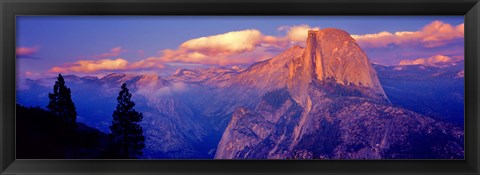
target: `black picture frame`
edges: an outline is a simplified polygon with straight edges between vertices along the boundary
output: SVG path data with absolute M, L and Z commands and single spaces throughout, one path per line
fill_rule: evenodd
M 52 174 L 56 173 L 67 174 L 184 174 L 339 174 L 479 174 L 480 170 L 479 119 L 479 112 L 480 90 L 478 85 L 480 78 L 480 50 L 480 4 L 478 0 L 231 0 L 227 2 L 220 0 L 209 0 L 198 2 L 190 0 L 41 0 L 0 0 L 0 36 L 1 40 L 0 55 L 0 174 Z M 465 160 L 327 160 L 323 161 L 315 160 L 228 160 L 15 160 L 15 19 L 16 15 L 465 15 L 465 21 Z

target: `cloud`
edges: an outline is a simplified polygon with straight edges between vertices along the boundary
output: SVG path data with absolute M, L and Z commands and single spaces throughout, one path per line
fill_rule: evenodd
M 242 52 L 249 51 L 253 50 L 261 41 L 263 36 L 261 32 L 257 30 L 251 29 L 247 29 L 249 30 L 235 31 L 222 34 L 198 38 L 189 40 L 181 44 L 180 47 L 182 49 L 192 50 L 199 54 L 213 56 L 224 54 L 229 54 Z
M 275 37 L 263 35 L 260 31 L 253 29 L 246 29 L 248 30 L 234 31 L 216 35 L 202 37 L 189 40 L 182 43 L 176 50 L 168 49 L 161 51 L 161 55 L 158 59 L 158 61 L 165 62 L 175 62 L 192 63 L 211 64 L 222 65 L 247 63 L 258 59 L 259 55 L 255 53 L 265 50 L 264 47 L 270 47 L 270 44 L 277 42 Z
M 380 48 L 387 47 L 392 44 L 400 46 L 421 46 L 426 48 L 430 48 L 444 46 L 448 44 L 456 41 L 459 39 L 463 39 L 464 35 L 464 25 L 463 23 L 456 26 L 446 23 L 437 20 L 425 26 L 421 29 L 417 31 L 403 31 L 392 33 L 384 31 L 379 33 L 360 35 L 351 35 L 356 40 L 358 44 L 364 48 Z
M 320 28 L 318 27 L 311 27 L 308 25 L 303 24 L 305 25 L 291 26 L 283 26 L 278 28 L 279 31 L 286 31 L 286 35 L 285 39 L 291 42 L 305 42 L 308 36 L 308 31 L 311 30 L 320 30 Z
M 273 55 L 271 54 L 284 49 L 286 44 L 285 38 L 266 35 L 262 34 L 259 30 L 252 29 L 229 32 L 222 34 L 198 38 L 187 41 L 181 44 L 178 49 L 174 50 L 168 49 L 162 51 L 160 60 L 167 62 L 180 62 L 189 63 L 212 64 L 221 65 L 250 63 L 262 60 Z
M 401 60 L 399 63 L 399 65 L 419 65 L 436 66 L 441 65 L 447 63 L 451 63 L 463 60 L 463 57 L 453 57 L 442 55 L 436 55 L 431 57 L 425 58 L 419 58 L 412 60 Z
M 69 72 L 86 73 L 90 73 L 100 71 L 104 71 L 127 70 L 135 70 L 142 69 L 140 70 L 155 69 L 160 69 L 165 68 L 163 64 L 159 62 L 157 57 L 151 57 L 135 62 L 130 62 L 122 58 L 112 59 L 90 60 L 80 60 L 74 63 L 68 63 L 61 66 L 56 66 L 50 69 L 48 72 L 53 73 L 64 73 Z
M 17 47 L 16 50 L 16 54 L 17 58 L 30 58 L 37 59 L 37 57 L 32 56 L 35 54 L 36 54 L 39 49 L 39 47 Z
M 91 72 L 107 70 L 125 70 L 128 64 L 128 61 L 124 59 L 120 58 L 113 60 L 109 59 L 93 60 L 81 60 L 74 63 L 63 65 L 65 66 L 54 67 L 49 70 L 49 72 L 59 73 L 70 72 Z
M 221 34 L 197 38 L 189 40 L 181 44 L 176 50 L 168 49 L 161 51 L 161 57 L 158 59 L 163 62 L 180 62 L 189 63 L 212 64 L 220 65 L 239 64 L 251 63 L 270 58 L 287 48 L 289 44 L 299 44 L 304 43 L 307 37 L 308 30 L 315 29 L 320 29 L 317 27 L 311 27 L 307 25 L 300 25 L 298 26 L 283 26 L 277 29 L 280 31 L 286 31 L 285 36 L 276 36 L 266 35 L 255 29 L 249 29 L 229 32 Z
M 17 48 L 16 49 L 16 55 L 31 55 L 37 52 L 38 51 L 38 47 L 19 47 Z

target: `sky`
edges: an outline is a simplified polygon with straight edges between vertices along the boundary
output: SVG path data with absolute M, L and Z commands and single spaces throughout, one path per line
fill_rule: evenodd
M 16 37 L 17 74 L 23 77 L 34 78 L 50 77 L 59 73 L 68 74 L 101 76 L 111 72 L 162 73 L 181 67 L 192 68 L 206 66 L 220 66 L 249 65 L 255 62 L 271 58 L 294 45 L 304 46 L 308 30 L 317 30 L 325 28 L 338 28 L 348 32 L 365 52 L 372 63 L 388 65 L 409 64 L 418 64 L 449 61 L 463 59 L 464 41 L 463 16 L 17 16 Z

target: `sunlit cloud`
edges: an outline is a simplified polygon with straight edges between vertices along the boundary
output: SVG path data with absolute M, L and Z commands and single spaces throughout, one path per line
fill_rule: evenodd
M 252 55 L 252 53 L 257 53 L 262 50 L 262 43 L 270 43 L 273 38 L 264 36 L 260 31 L 253 29 L 247 29 L 249 30 L 234 31 L 216 35 L 197 38 L 186 41 L 179 46 L 176 50 L 168 49 L 162 50 L 158 59 L 160 62 L 175 62 L 194 63 L 209 64 L 222 65 L 242 63 L 247 63 L 259 59 L 257 55 Z M 263 42 L 264 38 L 268 40 L 267 42 Z M 264 55 L 268 55 L 267 53 L 263 53 Z M 252 56 L 257 56 L 256 59 Z
M 156 68 L 160 69 L 164 67 L 163 65 L 158 63 L 156 57 L 150 57 L 152 58 L 147 58 L 143 60 L 131 63 L 126 60 L 122 58 L 118 58 L 113 60 L 112 59 L 90 60 L 82 60 L 72 63 L 66 64 L 62 66 L 56 66 L 50 69 L 49 72 L 54 73 L 68 73 L 72 72 L 83 73 L 88 73 L 100 71 L 106 71 L 125 70 L 148 69 Z
M 261 41 L 263 36 L 261 32 L 253 29 L 248 29 L 250 30 L 235 31 L 222 34 L 198 38 L 189 40 L 185 42 L 180 45 L 180 49 L 185 49 L 194 51 L 203 55 L 208 55 L 213 56 L 225 54 L 230 54 L 244 52 L 253 50 Z
M 50 68 L 49 72 L 61 73 L 68 72 L 92 72 L 106 70 L 123 70 L 127 67 L 128 63 L 128 61 L 124 59 L 120 58 L 113 60 L 109 59 L 93 60 L 81 60 L 74 63 L 63 65 L 65 66 L 59 67 L 61 66 Z
M 457 62 L 463 60 L 463 57 L 453 57 L 442 55 L 436 55 L 431 57 L 425 58 L 419 58 L 412 60 L 401 60 L 399 63 L 399 65 L 419 65 L 436 66 L 440 64 Z
M 459 39 L 463 39 L 464 35 L 464 25 L 463 23 L 456 26 L 446 23 L 437 20 L 425 26 L 421 29 L 417 31 L 401 31 L 393 33 L 388 32 L 384 31 L 379 33 L 360 35 L 351 35 L 356 40 L 358 44 L 364 48 L 378 48 L 387 47 L 392 44 L 400 46 L 421 46 L 426 48 L 430 48 L 444 46 L 450 43 L 454 42 Z
M 16 50 L 16 54 L 17 58 L 36 58 L 38 57 L 33 57 L 33 55 L 37 53 L 39 49 L 40 48 L 36 46 L 34 47 L 17 47 Z
M 308 25 L 307 25 L 303 24 L 305 25 L 291 26 L 283 26 L 278 28 L 279 31 L 286 31 L 286 34 L 285 39 L 291 42 L 305 42 L 307 38 L 309 29 L 310 30 L 320 30 L 320 28 L 318 27 L 311 27 Z
M 18 47 L 20 48 L 16 48 L 16 55 L 31 55 L 37 52 L 38 48 L 36 47 Z

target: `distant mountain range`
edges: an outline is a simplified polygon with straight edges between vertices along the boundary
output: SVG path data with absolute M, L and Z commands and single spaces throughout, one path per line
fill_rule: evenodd
M 415 65 L 403 66 L 391 66 L 373 65 L 379 75 L 379 79 L 392 104 L 439 120 L 453 123 L 463 128 L 464 120 L 464 64 L 462 60 L 448 63 L 449 66 L 444 66 L 440 67 L 434 66 Z
M 256 63 L 245 69 L 237 67 L 229 68 L 180 69 L 170 76 L 122 74 L 114 73 L 101 78 L 64 75 L 66 85 L 72 89 L 72 98 L 77 108 L 79 121 L 107 133 L 121 83 L 126 82 L 133 95 L 132 99 L 137 105 L 136 109 L 145 115 L 142 123 L 146 139 L 145 158 L 177 158 L 262 159 L 267 158 L 286 159 L 370 159 L 393 158 L 463 158 L 463 126 L 464 82 L 462 61 L 446 66 L 417 65 L 385 66 L 370 63 L 367 56 L 346 31 L 335 29 L 325 29 L 318 31 L 309 31 L 306 48 L 295 46 L 268 60 Z M 17 86 L 17 104 L 45 107 L 48 102 L 47 94 L 52 91 L 55 78 L 34 79 L 21 79 Z

